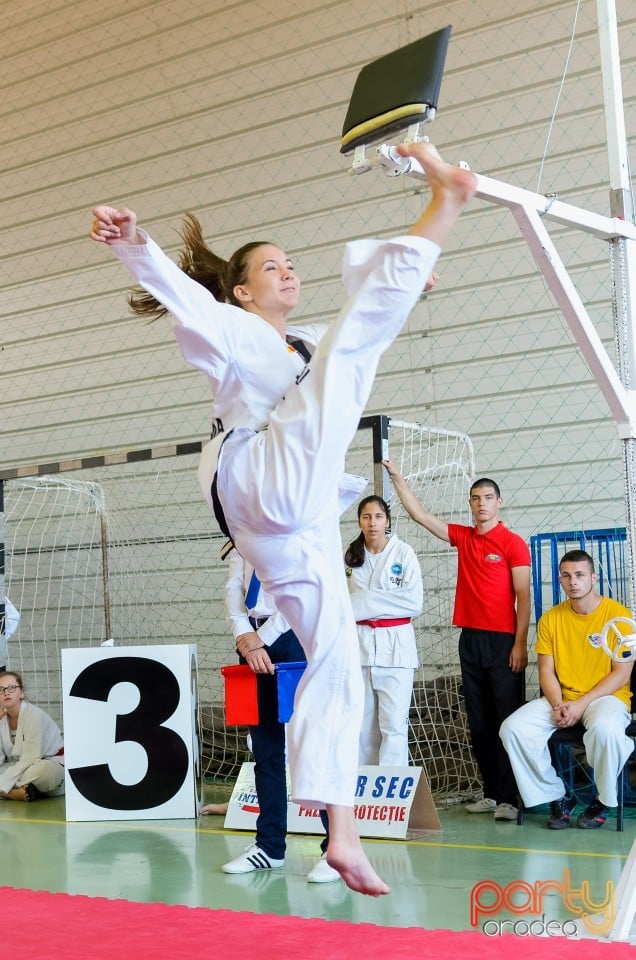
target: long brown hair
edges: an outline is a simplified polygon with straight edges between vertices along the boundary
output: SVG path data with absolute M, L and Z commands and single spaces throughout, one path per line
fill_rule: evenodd
M 190 212 L 184 216 L 181 234 L 183 245 L 178 261 L 179 267 L 189 276 L 211 292 L 218 301 L 231 303 L 237 306 L 242 306 L 233 293 L 235 286 L 246 283 L 250 255 L 253 250 L 270 243 L 270 241 L 252 241 L 237 249 L 227 261 L 216 254 L 204 240 L 200 221 Z M 168 311 L 156 298 L 140 287 L 135 287 L 126 300 L 135 314 L 154 320 L 166 315 Z

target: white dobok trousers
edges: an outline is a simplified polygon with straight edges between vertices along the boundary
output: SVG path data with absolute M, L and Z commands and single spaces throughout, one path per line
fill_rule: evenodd
M 565 794 L 565 785 L 553 767 L 547 742 L 556 728 L 551 720 L 551 708 L 548 699 L 542 698 L 527 703 L 508 717 L 501 726 L 500 736 L 508 754 L 519 791 L 525 805 L 530 807 L 560 799 Z M 626 706 L 616 696 L 608 695 L 594 701 L 587 707 L 581 718 L 586 730 L 583 739 L 588 764 L 593 768 L 594 780 L 600 801 L 610 808 L 617 805 L 617 776 L 632 752 L 634 742 L 623 733 L 630 720 Z
M 362 666 L 364 690 L 364 709 L 361 727 L 359 761 L 361 765 L 407 766 L 409 762 L 408 735 L 408 723 L 413 687 L 414 669 L 406 667 L 390 667 Z

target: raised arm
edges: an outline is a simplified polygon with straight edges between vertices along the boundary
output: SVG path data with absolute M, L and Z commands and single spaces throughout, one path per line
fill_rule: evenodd
M 89 234 L 90 239 L 108 246 L 140 285 L 168 311 L 175 322 L 174 330 L 185 360 L 213 379 L 221 378 L 226 368 L 227 361 L 233 350 L 232 343 L 237 324 L 236 316 L 243 318 L 244 311 L 234 306 L 217 301 L 211 292 L 184 272 L 144 231 L 138 228 L 136 212 L 124 207 L 118 209 L 105 205 L 94 207 L 92 224 Z
M 415 495 L 404 478 L 391 460 L 382 460 L 383 464 L 386 468 L 393 484 L 395 491 L 408 514 L 413 520 L 422 526 L 429 532 L 440 539 L 449 542 L 448 524 L 440 518 L 427 511 Z

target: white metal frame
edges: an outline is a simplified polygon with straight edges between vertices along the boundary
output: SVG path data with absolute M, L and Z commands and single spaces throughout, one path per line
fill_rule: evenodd
M 517 223 L 539 268 L 546 280 L 616 420 L 621 438 L 636 439 L 636 391 L 624 386 L 563 263 L 544 222 L 550 220 L 559 224 L 574 227 L 602 239 L 632 241 L 628 245 L 631 258 L 636 258 L 636 226 L 617 217 L 608 217 L 482 175 L 477 175 L 477 198 L 509 208 Z M 390 176 L 402 174 L 425 180 L 425 173 L 417 161 L 400 157 L 392 146 L 382 145 L 377 148 L 377 159 L 366 163 L 365 170 L 377 165 Z

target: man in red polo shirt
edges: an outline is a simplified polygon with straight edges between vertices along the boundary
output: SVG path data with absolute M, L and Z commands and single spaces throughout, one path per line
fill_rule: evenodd
M 450 524 L 425 509 L 391 461 L 385 460 L 386 466 L 397 494 L 410 517 L 439 539 L 449 542 L 459 553 L 453 624 L 460 628 L 459 653 L 464 697 L 473 750 L 483 781 L 483 798 L 466 806 L 470 813 L 493 813 L 496 820 L 516 820 L 517 788 L 508 757 L 500 742 L 499 729 L 502 721 L 524 703 L 524 671 L 527 664 L 527 636 L 530 613 L 530 553 L 525 540 L 505 527 L 499 518 L 502 499 L 498 485 L 492 479 L 482 478 L 472 484 L 469 501 L 475 525 Z

